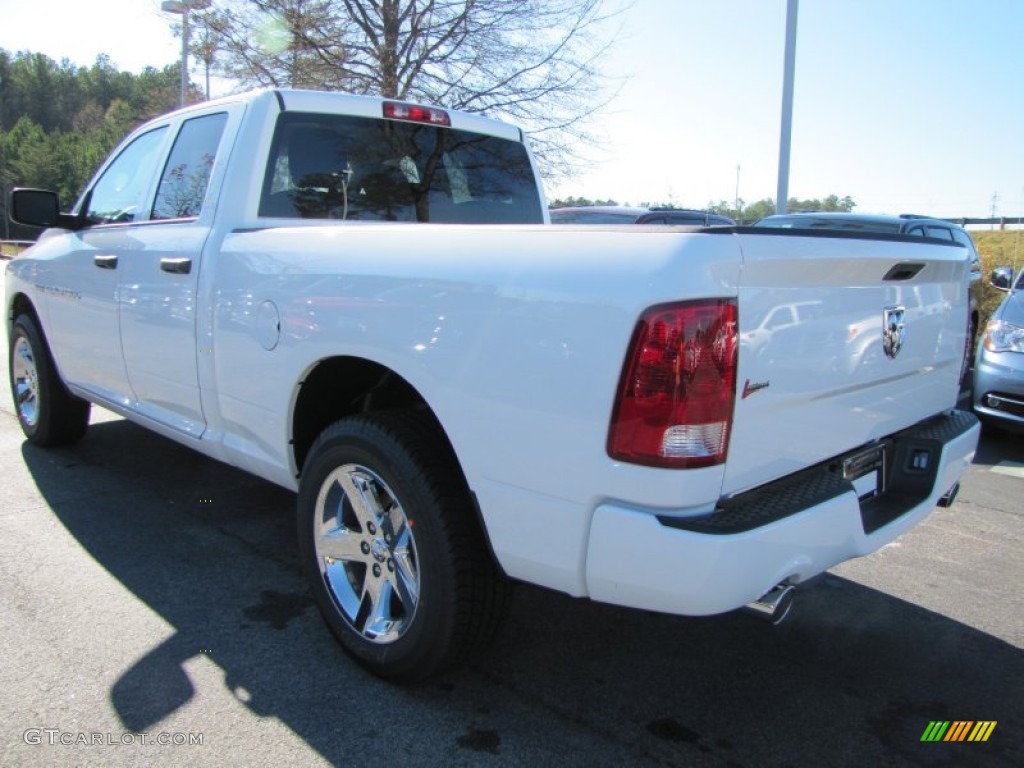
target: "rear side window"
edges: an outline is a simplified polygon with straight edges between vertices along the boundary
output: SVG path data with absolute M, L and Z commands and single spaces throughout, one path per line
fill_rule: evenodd
M 979 255 L 972 239 L 965 230 L 959 228 L 951 230 L 953 239 L 967 248 L 971 259 L 971 268 L 972 276 L 976 277 L 980 277 L 981 267 Z
M 227 118 L 226 113 L 217 113 L 188 120 L 184 122 L 177 137 L 161 178 L 152 214 L 152 219 L 174 219 L 198 217 L 206 200 L 207 188 L 214 161 Z
M 948 228 L 935 226 L 927 226 L 927 234 L 929 237 L 941 239 L 949 241 L 953 239 L 952 233 Z
M 667 224 L 681 226 L 704 226 L 706 222 L 706 217 L 702 215 L 669 215 Z
M 968 233 L 961 229 L 955 229 L 950 232 L 955 241 L 963 245 L 973 252 L 975 249 L 973 241 Z
M 533 171 L 525 146 L 517 142 L 441 127 L 380 119 L 290 112 L 279 116 L 261 195 L 259 215 L 267 217 L 380 221 L 494 223 L 542 223 L 543 217 Z

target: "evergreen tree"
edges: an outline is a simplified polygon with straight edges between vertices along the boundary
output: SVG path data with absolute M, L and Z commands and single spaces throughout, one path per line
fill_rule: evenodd
M 138 75 L 119 71 L 106 56 L 99 56 L 91 67 L 75 67 L 66 60 L 58 63 L 43 55 L 29 52 L 10 53 L 0 48 L 0 214 L 6 222 L 6 198 L 10 188 L 17 186 L 56 190 L 65 208 L 72 206 L 93 173 L 109 153 L 130 131 L 143 122 L 177 107 L 179 92 L 177 64 L 160 69 L 148 68 Z M 10 236 L 12 227 L 5 224 L 0 233 Z

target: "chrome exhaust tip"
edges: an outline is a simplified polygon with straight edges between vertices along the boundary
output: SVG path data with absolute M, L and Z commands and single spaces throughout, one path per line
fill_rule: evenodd
M 792 606 L 795 591 L 793 586 L 781 584 L 775 587 L 759 599 L 748 604 L 741 609 L 744 613 L 769 622 L 774 625 L 780 624 L 788 615 Z

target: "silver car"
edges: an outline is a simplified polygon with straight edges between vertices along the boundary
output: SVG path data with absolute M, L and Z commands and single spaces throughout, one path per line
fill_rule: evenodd
M 1015 285 L 1013 271 L 1010 267 L 1000 267 L 992 271 L 991 286 L 1008 293 L 989 321 L 977 349 L 973 388 L 973 404 L 975 412 L 987 423 L 1016 431 L 1024 431 L 1024 269 L 1017 275 Z

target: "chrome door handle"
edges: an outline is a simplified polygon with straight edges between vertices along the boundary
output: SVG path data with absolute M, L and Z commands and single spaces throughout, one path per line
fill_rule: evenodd
M 105 255 L 94 255 L 94 265 L 103 269 L 116 269 L 118 261 L 118 255 L 103 254 Z
M 192 261 L 188 258 L 164 258 L 160 260 L 160 269 L 166 272 L 178 274 L 186 274 L 190 273 Z

